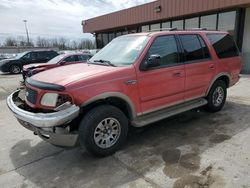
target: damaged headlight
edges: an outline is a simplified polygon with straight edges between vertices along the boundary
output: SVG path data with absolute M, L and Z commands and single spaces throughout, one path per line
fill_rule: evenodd
M 52 107 L 56 107 L 57 101 L 59 95 L 56 93 L 45 93 L 42 98 L 41 101 L 41 105 L 46 106 Z
M 67 102 L 72 102 L 71 97 L 65 94 L 49 93 L 45 93 L 42 98 L 41 101 L 41 105 L 51 107 L 57 107 Z

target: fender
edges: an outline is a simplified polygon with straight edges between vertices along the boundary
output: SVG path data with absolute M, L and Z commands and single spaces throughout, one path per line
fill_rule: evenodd
M 224 76 L 228 77 L 229 81 L 229 84 L 230 86 L 231 78 L 230 74 L 226 72 L 223 72 L 219 74 L 214 77 L 211 83 L 208 88 L 207 92 L 206 92 L 205 96 L 207 96 L 211 88 L 214 83 L 219 77 Z
M 130 98 L 126 95 L 122 94 L 124 93 L 116 92 L 106 92 L 101 94 L 100 94 L 93 97 L 89 99 L 80 105 L 80 107 L 82 107 L 87 106 L 87 105 L 99 100 L 104 99 L 111 98 L 109 97 L 114 97 L 119 98 L 125 101 L 128 105 L 130 109 L 132 114 L 132 116 L 133 120 L 136 116 L 136 113 L 134 105 Z

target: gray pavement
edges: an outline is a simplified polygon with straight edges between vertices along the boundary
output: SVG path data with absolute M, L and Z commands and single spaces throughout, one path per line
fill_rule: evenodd
M 204 111 L 190 111 L 162 121 L 143 128 L 131 130 L 126 144 L 123 149 L 117 152 L 112 156 L 104 158 L 95 158 L 79 148 L 71 149 L 63 149 L 52 146 L 19 125 L 19 124 L 7 108 L 5 100 L 6 96 L 18 86 L 21 75 L 0 74 L 0 187 L 19 187 L 23 188 L 30 187 L 113 187 L 172 187 L 176 188 L 183 187 L 187 188 L 192 187 L 239 187 L 246 188 L 250 187 L 250 81 L 250 76 L 243 76 L 239 83 L 228 91 L 228 99 L 224 109 L 220 113 L 211 114 Z

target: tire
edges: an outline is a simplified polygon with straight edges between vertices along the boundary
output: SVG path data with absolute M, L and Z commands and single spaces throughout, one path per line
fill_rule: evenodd
M 21 67 L 18 65 L 11 65 L 10 68 L 10 73 L 13 74 L 19 74 L 21 71 Z
M 226 84 L 225 82 L 221 80 L 217 80 L 212 86 L 207 97 L 208 103 L 206 106 L 206 110 L 213 113 L 220 111 L 223 107 L 225 103 L 227 95 L 227 89 Z
M 102 157 L 107 156 L 112 154 L 116 151 L 121 148 L 121 147 L 125 142 L 127 137 L 128 129 L 128 120 L 124 113 L 119 109 L 113 106 L 109 105 L 102 105 L 94 108 L 87 113 L 83 118 L 80 124 L 79 129 L 79 139 L 81 147 L 85 148 L 90 153 Z

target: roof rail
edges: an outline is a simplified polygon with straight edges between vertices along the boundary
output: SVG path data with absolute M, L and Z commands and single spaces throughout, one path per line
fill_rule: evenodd
M 205 31 L 209 29 L 205 28 L 193 28 L 183 29 L 179 29 L 175 27 L 176 28 L 162 28 L 150 30 L 146 31 L 148 32 L 163 31 L 186 31 L 184 30 L 189 31 L 194 31 L 205 30 Z
M 177 28 L 160 28 L 158 29 L 148 30 L 147 32 L 161 31 L 174 31 L 179 29 Z

